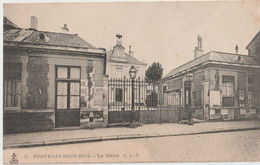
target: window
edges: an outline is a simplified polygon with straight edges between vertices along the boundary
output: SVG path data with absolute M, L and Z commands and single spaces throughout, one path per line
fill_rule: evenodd
M 184 87 L 185 91 L 185 105 L 191 106 L 191 95 L 190 97 L 191 91 L 191 82 L 189 81 L 185 81 Z
M 167 105 L 177 106 L 178 104 L 179 106 L 180 96 L 179 92 L 175 91 L 168 93 L 168 98 L 167 102 L 168 100 Z
M 249 77 L 248 75 L 248 84 L 254 84 L 255 82 L 255 76 L 254 75 L 250 75 Z
M 255 88 L 254 87 L 250 87 L 248 90 L 248 106 L 255 106 Z
M 59 109 L 77 109 L 79 108 L 80 94 L 80 68 L 78 67 L 70 67 L 58 66 L 56 70 L 56 108 Z
M 248 93 L 247 98 L 248 102 L 248 106 L 255 106 L 255 75 L 251 74 L 253 75 L 249 75 L 248 78 Z
M 21 69 L 21 64 L 19 63 L 5 63 L 4 66 L 4 106 L 10 108 L 20 108 L 21 106 Z
M 245 90 L 240 89 L 239 92 L 239 101 L 244 101 L 245 99 Z
M 80 68 L 78 68 L 72 67 L 74 68 L 70 68 L 70 79 L 80 79 Z
M 121 88 L 117 88 L 115 91 L 116 97 L 116 101 L 118 102 L 122 102 L 122 89 Z
M 185 100 L 186 105 L 189 105 L 189 91 L 187 89 L 186 92 L 185 96 L 186 102 Z
M 234 77 L 232 76 L 223 76 L 222 79 L 222 96 L 223 106 L 234 106 Z

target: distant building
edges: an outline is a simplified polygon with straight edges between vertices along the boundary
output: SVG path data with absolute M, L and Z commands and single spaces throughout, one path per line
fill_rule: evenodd
M 131 49 L 131 46 L 129 46 L 129 51 L 127 52 L 126 53 L 125 48 L 122 44 L 122 35 L 118 34 L 117 36 L 116 34 L 117 39 L 117 43 L 116 44 L 113 48 L 113 50 L 108 51 L 107 54 L 107 75 L 109 75 L 109 78 L 129 78 L 129 73 L 128 73 L 132 65 L 133 66 L 137 69 L 137 78 L 140 77 L 140 79 L 144 79 L 145 77 L 145 71 L 147 66 L 148 65 L 140 61 L 134 57 L 134 53 Z
M 259 61 L 260 53 L 260 36 L 259 32 L 254 39 L 250 43 L 247 47 L 250 55 L 244 55 L 238 54 L 238 46 L 235 47 L 236 53 L 228 53 L 212 51 L 203 55 L 202 44 L 202 40 L 201 36 L 198 36 L 198 47 L 195 48 L 194 55 L 194 60 L 188 62 L 170 71 L 162 80 L 162 86 L 161 94 L 163 97 L 163 101 L 165 106 L 185 107 L 188 103 L 189 93 L 185 92 L 187 87 L 185 85 L 187 74 L 193 74 L 193 79 L 191 89 L 191 106 L 195 109 L 194 116 L 199 119 L 206 120 L 233 120 L 256 119 L 260 114 L 260 83 L 260 59 Z
M 118 34 L 116 35 L 117 39 L 117 44 L 112 48 L 114 49 L 107 52 L 107 65 L 106 70 L 109 77 L 111 83 L 115 83 L 113 87 L 109 86 L 109 102 L 110 108 L 119 104 L 123 104 L 124 101 L 126 105 L 131 105 L 131 90 L 129 80 L 130 80 L 129 73 L 131 66 L 134 66 L 137 70 L 136 78 L 142 80 L 146 79 L 145 78 L 145 73 L 147 65 L 147 64 L 144 63 L 138 60 L 134 57 L 134 53 L 131 49 L 131 46 L 129 46 L 129 51 L 127 52 L 126 53 L 125 48 L 122 44 L 122 35 Z M 137 88 L 137 86 L 135 86 L 135 91 L 136 95 L 138 93 Z M 138 100 L 139 96 L 136 96 L 135 99 Z M 125 88 L 124 90 L 123 84 L 125 84 Z M 127 82 L 124 83 L 124 78 Z M 144 92 L 143 88 L 141 91 Z M 145 95 L 144 93 L 141 94 Z
M 70 34 L 42 31 L 37 30 L 37 19 L 32 16 L 32 27 L 28 29 L 22 29 L 18 27 L 6 18 L 4 24 L 5 30 L 3 38 L 4 53 L 3 58 L 4 72 L 3 77 L 4 81 L 4 99 L 3 103 L 4 123 L 4 133 L 11 133 L 28 132 L 48 130 L 59 127 L 75 126 L 88 127 L 92 117 L 94 118 L 92 126 L 106 126 L 107 120 L 107 79 L 105 71 L 106 67 L 106 50 L 101 48 L 97 48 L 85 41 L 76 34 Z
M 260 56 L 260 30 L 251 41 L 246 48 L 247 48 L 248 52 L 249 57 L 250 56 L 254 56 L 258 58 L 259 60 Z

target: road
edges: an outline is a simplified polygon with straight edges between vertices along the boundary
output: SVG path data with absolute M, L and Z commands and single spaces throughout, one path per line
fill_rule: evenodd
M 8 163 L 11 159 L 11 154 L 16 153 L 16 159 L 21 163 L 60 163 L 64 162 L 71 163 L 117 162 L 149 162 L 156 161 L 154 162 L 168 161 L 180 162 L 199 161 L 260 161 L 260 130 L 253 130 L 251 131 L 231 132 L 206 134 L 182 136 L 163 137 L 138 139 L 124 140 L 109 141 L 89 143 L 74 144 L 28 148 L 6 149 L 4 151 L 4 162 Z

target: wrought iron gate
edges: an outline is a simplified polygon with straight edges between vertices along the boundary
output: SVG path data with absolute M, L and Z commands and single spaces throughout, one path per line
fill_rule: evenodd
M 122 79 L 110 79 L 108 84 L 108 88 L 109 92 L 108 93 L 109 97 L 108 106 L 109 112 L 109 116 L 108 118 L 109 124 L 121 124 L 123 125 L 131 122 L 131 111 L 132 106 L 134 106 L 135 114 L 133 116 L 135 117 L 135 121 L 139 121 L 140 119 L 140 111 L 147 110 L 157 110 L 159 104 L 158 89 L 158 85 L 153 81 L 148 81 L 137 79 L 134 80 L 134 82 L 130 79 L 126 79 L 125 77 Z M 134 92 L 134 97 L 132 97 L 132 88 L 133 88 Z M 134 85 L 132 87 L 132 82 Z M 134 104 L 134 105 L 132 103 L 133 100 Z

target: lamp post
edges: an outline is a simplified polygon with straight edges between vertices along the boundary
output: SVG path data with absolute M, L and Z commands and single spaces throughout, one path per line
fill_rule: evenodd
M 132 99 L 131 114 L 131 122 L 130 127 L 135 127 L 135 115 L 134 117 L 135 110 L 134 103 L 135 105 L 134 98 L 134 80 L 136 77 L 137 70 L 135 70 L 137 69 L 133 66 L 132 65 L 129 71 L 129 75 L 132 81 Z
M 188 74 L 186 75 L 186 79 L 187 83 L 186 88 L 188 88 L 188 93 L 185 94 L 188 94 L 188 125 L 193 125 L 193 118 L 192 114 L 193 116 L 193 111 L 191 105 L 191 87 L 193 79 L 193 74 L 189 73 L 191 74 Z M 187 106 L 187 103 L 186 104 Z

